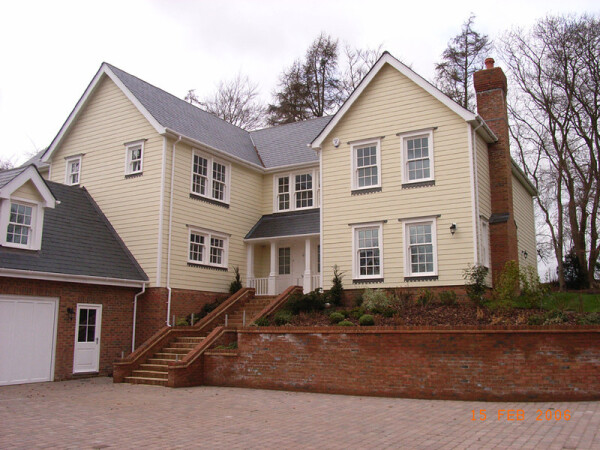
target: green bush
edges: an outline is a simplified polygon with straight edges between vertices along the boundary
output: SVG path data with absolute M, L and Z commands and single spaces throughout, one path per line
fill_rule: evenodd
M 426 289 L 421 290 L 417 299 L 417 303 L 422 306 L 426 306 L 427 304 L 431 303 L 434 298 L 434 294 L 431 290 L 426 288 Z
M 391 309 L 387 309 L 380 313 L 384 316 L 384 317 L 389 318 L 394 316 L 394 310 L 390 308 Z
M 341 326 L 355 326 L 353 325 L 355 324 L 348 320 L 343 320 L 336 325 Z
M 177 319 L 176 320 L 175 326 L 187 326 L 191 323 L 186 319 L 187 318 L 181 317 Z
M 394 298 L 384 290 L 380 289 L 373 290 L 371 289 L 366 289 L 363 293 L 363 307 L 367 310 L 373 312 L 378 312 L 383 313 L 384 311 L 392 309 L 394 302 Z
M 541 283 L 535 267 L 533 266 L 527 266 L 521 270 L 519 276 L 521 284 L 521 298 L 524 304 L 529 308 L 540 308 L 543 300 L 548 294 L 548 289 Z
M 465 285 L 467 294 L 472 303 L 477 307 L 481 307 L 484 302 L 484 296 L 487 290 L 486 282 L 485 282 L 489 269 L 481 265 L 473 265 L 464 270 L 463 277 L 466 281 Z
M 266 317 L 262 317 L 255 320 L 254 324 L 257 326 L 261 327 L 270 325 L 270 322 L 268 318 Z
M 243 287 L 241 279 L 240 271 L 238 265 L 233 268 L 235 276 L 234 280 L 230 283 L 229 292 L 230 294 L 234 294 L 238 291 Z
M 451 306 L 456 304 L 457 300 L 457 295 L 455 291 L 451 290 L 447 291 L 443 291 L 438 294 L 439 299 L 442 304 L 447 306 Z
M 560 324 L 564 323 L 568 321 L 568 316 L 562 311 L 553 310 L 546 313 L 545 318 L 544 325 Z
M 332 312 L 329 317 L 331 325 L 332 324 L 336 324 L 344 320 L 346 318 L 345 317 L 342 313 L 338 312 Z
M 332 281 L 332 286 L 328 293 L 328 297 L 330 302 L 334 305 L 340 305 L 342 301 L 343 295 L 343 286 L 342 281 L 344 273 L 340 271 L 338 266 L 335 264 L 333 268 L 334 274 Z
M 279 326 L 288 324 L 292 319 L 292 313 L 289 311 L 285 310 L 281 310 L 276 313 L 273 318 L 275 324 Z
M 589 313 L 579 318 L 578 323 L 581 325 L 600 325 L 600 313 L 596 312 L 592 312 L 594 313 Z
M 490 304 L 490 309 L 495 309 L 508 311 L 515 307 L 516 301 L 520 286 L 520 273 L 518 265 L 515 261 L 508 261 L 505 265 L 492 292 L 492 300 Z
M 361 316 L 359 320 L 359 325 L 362 326 L 372 326 L 375 324 L 374 317 L 371 315 L 366 314 L 362 316 Z
M 355 306 L 359 307 L 362 306 L 364 299 L 363 301 L 363 297 L 362 293 L 358 293 L 354 298 L 354 302 Z
M 353 309 L 349 312 L 348 316 L 357 320 L 364 314 L 365 310 L 363 307 L 358 307 Z
M 226 297 L 225 298 L 217 299 L 213 302 L 204 304 L 200 312 L 194 314 L 194 323 L 196 323 L 200 320 L 205 317 L 217 308 L 222 302 Z M 191 323 L 191 314 L 186 317 L 187 323 Z
M 545 317 L 544 316 L 539 314 L 537 314 L 529 316 L 528 321 L 528 325 L 534 325 L 536 326 L 543 325 L 545 321 Z
M 292 312 L 292 314 L 296 315 L 302 312 L 322 311 L 325 308 L 326 296 L 318 289 L 306 294 L 295 293 L 289 297 L 285 309 Z

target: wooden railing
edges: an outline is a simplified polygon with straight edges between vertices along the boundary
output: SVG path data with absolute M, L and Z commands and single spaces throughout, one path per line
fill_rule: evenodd
M 248 281 L 249 287 L 255 289 L 255 295 L 269 295 L 268 288 L 268 284 L 269 278 L 265 277 L 263 278 L 250 278 Z

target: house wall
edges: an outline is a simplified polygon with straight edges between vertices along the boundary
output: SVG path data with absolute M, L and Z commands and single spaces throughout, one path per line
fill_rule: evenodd
M 16 190 L 11 194 L 11 198 L 16 198 L 28 200 L 35 202 L 41 202 L 44 200 L 35 186 L 30 180 Z
M 23 279 L 0 277 L 0 292 L 5 295 L 59 298 L 55 360 L 54 380 L 58 381 L 82 376 L 73 374 L 73 365 L 76 319 L 74 315 L 72 319 L 68 319 L 67 308 L 72 308 L 76 311 L 77 303 L 102 304 L 102 321 L 100 349 L 100 363 L 98 375 L 105 376 L 112 374 L 112 364 L 121 357 L 121 353 L 129 354 L 131 350 L 133 310 L 133 297 L 140 288 L 128 288 L 85 284 Z
M 66 157 L 82 154 L 80 185 L 85 186 L 149 277 L 151 285 L 155 282 L 157 254 L 159 198 L 163 139 L 115 84 L 104 75 L 61 144 L 52 156 L 50 180 L 65 184 Z M 132 178 L 125 178 L 126 151 L 124 143 L 145 138 L 143 161 L 143 174 Z
M 248 232 L 261 216 L 263 205 L 263 175 L 238 163 L 231 163 L 230 203 L 228 208 L 201 200 L 190 198 L 192 170 L 192 155 L 193 149 L 191 145 L 179 142 L 176 147 L 171 246 L 171 285 L 180 289 L 194 289 L 215 292 L 227 292 L 230 284 L 234 278 L 233 267 L 238 266 L 244 282 L 246 274 L 246 248 L 243 239 Z M 189 247 L 189 230 L 188 225 L 219 232 L 229 234 L 229 253 L 227 270 L 188 265 Z M 166 195 L 164 213 L 162 279 L 166 281 L 168 240 L 169 199 Z M 173 141 L 168 139 L 167 190 L 170 191 L 171 171 L 171 154 Z M 208 149 L 196 148 L 207 154 Z
M 513 174 L 513 179 L 512 186 L 513 190 L 514 214 L 517 227 L 517 233 L 519 257 L 519 266 L 522 268 L 529 266 L 534 267 L 537 273 L 537 252 L 533 198 L 518 179 Z M 526 259 L 524 255 L 525 251 L 528 254 Z
M 598 344 L 599 328 L 555 330 L 550 329 L 528 330 L 487 329 L 451 330 L 420 329 L 392 330 L 383 328 L 335 330 L 330 327 L 293 330 L 273 328 L 239 329 L 236 354 L 205 355 L 203 383 L 207 385 L 359 395 L 478 401 L 567 401 L 600 399 L 600 348 Z
M 352 223 L 388 220 L 383 226 L 384 282 L 376 286 L 387 287 L 404 285 L 404 259 L 403 224 L 397 219 L 441 215 L 437 220 L 437 246 L 439 277 L 438 281 L 410 282 L 410 286 L 439 285 L 463 285 L 462 270 L 473 263 L 474 253 L 468 133 L 464 120 L 389 65 L 383 67 L 324 141 L 322 152 L 323 192 L 323 268 L 325 287 L 329 286 L 333 266 L 337 264 L 346 275 L 347 285 L 352 275 Z M 435 186 L 402 189 L 401 139 L 395 133 L 420 130 L 429 127 L 438 127 L 433 133 L 435 170 Z M 347 142 L 382 136 L 381 144 L 381 168 L 382 192 L 351 196 L 351 147 Z M 458 230 L 454 236 L 450 235 L 449 226 L 457 222 Z M 341 143 L 337 149 L 331 143 L 335 136 Z M 353 287 L 365 287 L 369 285 L 357 284 Z

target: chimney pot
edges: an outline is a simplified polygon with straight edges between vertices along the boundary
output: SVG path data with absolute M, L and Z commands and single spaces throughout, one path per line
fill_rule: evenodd
M 495 60 L 492 58 L 486 58 L 485 61 L 485 65 L 486 69 L 490 69 L 494 68 L 494 66 Z

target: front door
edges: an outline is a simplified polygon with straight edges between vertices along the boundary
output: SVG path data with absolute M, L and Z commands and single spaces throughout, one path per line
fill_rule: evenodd
M 100 341 L 101 323 L 102 305 L 84 304 L 78 304 L 77 307 L 75 338 L 73 373 L 95 372 L 99 372 Z

